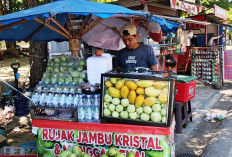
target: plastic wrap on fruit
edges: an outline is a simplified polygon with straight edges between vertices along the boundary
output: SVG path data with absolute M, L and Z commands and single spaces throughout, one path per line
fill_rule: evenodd
M 148 97 L 144 100 L 144 104 L 147 106 L 151 106 L 154 105 L 157 101 L 158 100 L 154 97 Z
M 129 93 L 129 88 L 126 86 L 122 86 L 120 90 L 121 94 L 122 99 L 123 98 L 127 98 Z
M 140 95 L 143 95 L 144 93 L 144 88 L 140 87 L 139 86 L 136 90 L 136 93 Z
M 119 113 L 123 111 L 123 106 L 121 105 L 117 105 L 115 109 L 118 113 Z
M 107 117 L 111 115 L 111 113 L 109 109 L 107 108 L 105 108 L 103 112 L 104 116 L 106 116 Z
M 151 120 L 154 122 L 161 122 L 162 118 L 161 114 L 159 113 L 161 112 L 152 112 L 151 115 Z
M 147 113 L 142 113 L 140 117 L 141 120 L 143 121 L 147 121 L 151 118 L 150 117 Z
M 137 117 L 137 113 L 135 112 L 131 112 L 133 113 L 129 113 L 129 117 L 130 119 L 134 119 L 134 121 Z
M 149 106 L 144 106 L 143 109 L 144 113 L 145 113 L 149 115 L 152 113 L 152 108 Z
M 113 84 L 110 80 L 106 80 L 105 82 L 105 86 L 108 87 L 112 87 L 113 85 Z
M 130 103 L 127 107 L 127 111 L 128 113 L 132 113 L 135 112 L 135 106 L 134 105 L 130 105 Z
M 130 91 L 128 95 L 128 99 L 131 104 L 134 104 L 135 102 L 136 97 L 136 93 L 135 90 L 130 90 Z
M 114 85 L 117 81 L 117 78 L 110 78 L 110 80 Z
M 133 80 L 129 80 L 125 82 L 125 84 L 128 88 L 132 90 L 136 90 L 137 89 L 137 85 Z
M 143 113 L 143 107 L 139 107 L 137 108 L 136 109 L 136 113 L 139 114 L 139 115 Z
M 117 118 L 119 117 L 119 113 L 115 111 L 112 112 L 112 117 Z
M 138 95 L 135 100 L 135 106 L 138 107 L 142 106 L 142 105 L 144 101 L 144 96 L 142 95 Z
M 157 89 L 153 87 L 147 87 L 149 88 L 145 88 L 145 94 L 148 96 L 155 97 L 159 96 L 159 95 L 161 91 L 162 90 Z
M 109 92 L 110 96 L 114 97 L 115 98 L 121 98 L 121 95 L 120 90 L 117 89 L 113 87 L 109 87 Z
M 140 80 L 135 83 L 140 87 L 145 87 L 143 88 L 150 87 L 154 84 L 154 81 L 150 80 Z
M 118 98 L 113 98 L 112 100 L 112 104 L 116 105 L 120 104 L 120 99 Z
M 115 111 L 115 105 L 114 104 L 110 104 L 108 107 L 108 108 L 111 112 Z
M 123 111 L 120 113 L 120 117 L 124 119 L 126 119 L 130 116 L 129 115 L 127 111 Z
M 168 97 L 167 93 L 163 92 L 162 91 L 158 97 L 158 100 L 163 104 L 167 103 L 168 99 Z
M 117 81 L 115 85 L 115 88 L 120 89 L 122 89 L 120 88 L 124 85 L 125 81 L 124 79 L 121 79 Z
M 166 87 L 167 87 L 168 83 L 169 82 L 161 81 L 155 81 L 153 86 L 157 89 L 161 89 L 160 90 Z
M 129 100 L 127 99 L 121 99 L 121 104 L 123 107 L 127 107 L 129 104 Z
M 112 101 L 112 97 L 108 94 L 105 94 L 104 99 L 105 102 L 111 102 Z

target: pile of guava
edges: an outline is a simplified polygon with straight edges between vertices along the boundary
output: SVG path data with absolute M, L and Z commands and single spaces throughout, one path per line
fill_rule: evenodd
M 74 82 L 77 85 L 85 81 L 86 79 L 87 75 L 85 68 L 86 70 L 85 60 L 81 59 L 77 60 L 73 58 L 65 56 L 66 55 L 62 55 L 58 56 L 49 61 L 47 66 L 46 71 L 43 75 L 42 81 L 44 82 L 57 84 L 59 82 L 63 84 L 68 83 L 70 84 Z
M 161 104 L 158 102 L 152 106 L 149 106 L 143 105 L 139 107 L 135 107 L 135 105 L 129 103 L 129 101 L 127 98 L 123 99 L 115 98 L 111 97 L 109 94 L 105 94 L 104 99 L 104 106 L 103 115 L 107 117 L 121 118 L 126 119 L 134 119 L 132 120 L 138 119 L 143 121 L 147 121 L 160 122 L 165 123 L 166 121 L 166 114 L 167 116 L 166 110 L 167 104 Z
M 104 94 L 104 102 L 103 117 L 110 117 L 124 119 L 137 120 L 149 122 L 160 123 L 167 123 L 168 109 L 168 88 L 167 81 L 162 81 L 144 80 L 135 79 L 113 78 L 107 78 L 104 83 L 105 87 Z

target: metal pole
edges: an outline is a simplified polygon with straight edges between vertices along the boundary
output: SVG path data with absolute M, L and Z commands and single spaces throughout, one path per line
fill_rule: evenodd
M 11 85 L 5 81 L 0 78 L 1 81 L 10 87 L 14 90 L 22 95 L 31 101 L 31 99 L 27 96 L 26 96 L 17 89 L 15 88 Z

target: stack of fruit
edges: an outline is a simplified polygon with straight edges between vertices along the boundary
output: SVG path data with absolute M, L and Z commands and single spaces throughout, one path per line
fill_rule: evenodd
M 80 147 L 81 146 L 76 145 L 74 146 L 69 147 L 67 150 L 61 152 L 58 156 L 59 157 L 90 157 L 92 156 L 88 154 L 83 152 L 82 151 Z
M 76 145 L 74 146 L 73 146 L 64 151 L 63 151 L 57 156 L 60 157 L 90 157 L 92 156 L 86 153 L 82 152 L 81 148 L 77 145 Z M 125 157 L 125 155 L 118 150 L 115 146 L 111 146 L 106 154 L 101 154 L 101 157 Z M 128 152 L 126 155 L 126 157 L 135 157 L 135 153 L 133 152 Z
M 75 84 L 79 84 L 83 82 L 86 78 L 85 63 L 85 61 L 83 60 L 77 60 L 73 58 L 68 57 L 64 55 L 61 55 L 49 61 L 48 64 L 46 71 L 43 76 L 42 80 L 43 82 L 52 83 L 57 84 L 55 83 L 61 82 L 62 84 L 66 83 L 66 82 L 70 84 L 70 83 L 74 82 Z
M 168 100 L 169 86 L 169 82 L 167 81 L 142 80 L 136 79 L 112 78 L 106 78 L 105 82 L 104 105 L 104 109 L 103 113 L 104 117 L 110 117 L 128 119 L 157 122 L 160 123 L 167 123 Z
M 106 154 L 102 154 L 101 157 L 125 157 L 125 155 L 118 150 L 115 146 L 112 146 L 112 148 L 111 146 Z M 126 157 L 135 157 L 135 153 L 133 152 L 128 152 L 126 155 Z

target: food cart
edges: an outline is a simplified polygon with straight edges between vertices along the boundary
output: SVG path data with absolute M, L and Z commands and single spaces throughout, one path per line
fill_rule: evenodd
M 98 86 L 88 86 L 89 90 L 82 90 L 81 87 L 75 88 L 86 80 L 86 65 L 84 60 L 76 52 L 80 52 L 77 47 L 77 41 L 76 45 L 70 47 L 75 58 L 62 55 L 54 58 L 48 64 L 46 72 L 43 76 L 42 82 L 38 83 L 33 94 L 31 110 L 32 118 L 32 132 L 37 135 L 37 149 L 40 156 L 61 156 L 67 153 L 72 154 L 75 146 L 80 145 L 82 149 L 76 148 L 79 150 L 93 155 L 100 156 L 113 146 L 117 147 L 124 156 L 128 152 L 133 151 L 138 156 L 154 156 L 154 154 L 160 156 L 175 156 L 174 146 L 174 131 L 175 121 L 172 114 L 173 110 L 174 94 L 174 78 L 163 78 L 161 74 L 151 76 L 152 73 L 144 74 L 129 74 L 125 75 L 117 74 L 104 75 L 101 80 L 101 91 Z M 46 10 L 37 14 L 28 15 L 28 12 L 22 12 L 4 16 L 0 18 L 0 21 L 4 21 L 0 38 L 8 40 L 18 40 L 12 32 L 17 32 L 23 34 L 20 40 L 42 40 L 42 36 L 47 38 L 43 40 L 56 40 L 61 41 L 69 39 L 72 45 L 74 36 L 64 28 L 66 18 L 77 22 L 80 19 L 75 19 L 75 16 L 66 16 L 70 14 L 76 15 L 71 11 L 64 15 L 52 12 Z M 104 19 L 111 16 L 112 12 L 106 14 L 100 14 L 90 10 L 88 13 L 82 13 L 92 16 L 86 16 L 82 22 L 84 22 L 81 28 L 73 31 L 84 31 L 75 35 L 82 38 L 87 41 L 88 33 L 92 34 L 91 30 L 104 27 L 117 34 L 117 32 L 113 27 L 109 27 L 109 21 L 99 26 Z M 120 95 L 124 95 L 124 101 L 129 101 L 130 105 L 118 108 L 125 114 L 113 112 L 113 106 L 118 105 L 122 100 L 121 96 L 118 96 L 119 88 L 117 81 L 125 83 L 125 87 L 119 87 L 127 90 L 122 93 L 120 88 Z M 144 13 L 130 11 L 126 9 L 121 12 L 126 14 L 123 18 L 114 17 L 111 21 L 119 20 L 129 22 L 125 17 L 129 17 L 134 14 L 138 16 L 144 15 Z M 116 82 L 111 82 L 111 84 L 117 84 L 117 86 L 111 88 L 104 83 L 109 76 L 117 76 Z M 113 102 L 108 105 L 105 102 L 105 96 L 108 90 Z M 67 0 L 67 4 L 61 1 L 55 2 L 53 4 L 62 4 L 71 6 L 73 0 Z M 30 24 L 36 29 L 29 31 L 25 31 L 24 28 Z M 110 107 L 110 113 L 104 114 L 106 105 Z M 33 13 L 43 8 L 43 6 L 31 9 Z M 55 8 L 53 5 L 47 4 L 45 9 Z M 135 105 L 139 105 L 140 111 L 135 112 Z M 116 14 L 121 8 L 116 8 L 113 13 Z M 92 105 L 92 99 L 95 99 L 96 104 Z M 140 91 L 132 86 L 136 84 Z M 87 20 L 91 21 L 87 28 Z M 60 8 L 63 14 L 64 6 Z M 147 105 L 143 105 L 143 98 Z M 108 8 L 103 6 L 99 8 Z M 92 2 L 85 2 L 89 4 Z M 12 27 L 17 25 L 19 27 Z
M 173 116 L 174 90 L 175 82 L 173 77 L 164 78 L 162 73 L 157 73 L 153 71 L 142 72 L 136 71 L 126 71 L 113 71 L 109 73 L 102 74 L 101 79 L 101 92 L 97 89 L 90 91 L 84 89 L 78 91 L 77 88 L 73 90 L 65 90 L 69 87 L 68 84 L 62 85 L 63 89 L 56 88 L 51 87 L 47 88 L 46 81 L 55 82 L 61 81 L 70 77 L 63 78 L 59 73 L 56 78 L 48 79 L 49 71 L 44 74 L 43 80 L 45 84 L 38 84 L 32 97 L 32 132 L 36 134 L 38 138 L 37 143 L 38 152 L 40 156 L 51 154 L 55 156 L 65 151 L 67 152 L 68 148 L 79 144 L 83 152 L 96 156 L 100 156 L 105 153 L 109 152 L 109 149 L 115 145 L 121 153 L 126 154 L 132 151 L 137 156 L 153 156 L 152 153 L 161 156 L 175 156 L 174 146 L 174 137 L 175 119 Z M 49 62 L 49 66 L 57 64 L 58 58 L 64 58 L 64 54 Z M 75 61 L 66 64 L 75 65 Z M 72 75 L 72 80 L 75 80 L 76 75 Z M 60 101 L 56 96 L 61 96 Z M 70 95 L 74 96 L 70 100 Z M 62 67 L 62 61 L 59 66 Z M 78 63 L 78 67 L 82 66 Z

